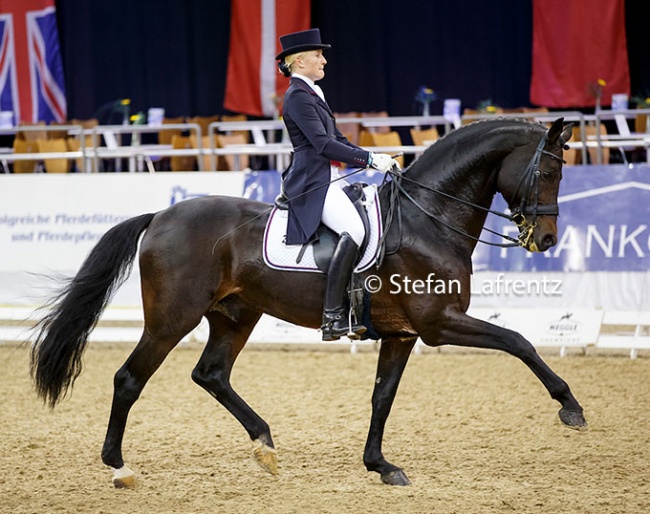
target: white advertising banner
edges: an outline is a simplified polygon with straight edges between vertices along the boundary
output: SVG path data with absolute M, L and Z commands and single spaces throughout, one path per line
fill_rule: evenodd
M 554 309 L 550 308 L 540 309 L 512 308 L 472 308 L 467 312 L 472 316 L 519 333 L 528 339 L 533 345 L 543 347 L 584 347 L 595 344 L 598 338 L 604 311 L 592 309 Z
M 47 296 L 43 289 L 48 283 L 43 276 L 68 275 L 76 272 L 88 253 L 106 231 L 121 221 L 140 214 L 160 211 L 175 203 L 194 197 L 218 194 L 232 196 L 241 196 L 244 182 L 244 174 L 233 172 L 200 172 L 202 173 L 74 174 L 59 175 L 35 174 L 2 176 L 0 183 L 0 304 L 38 304 L 42 296 Z M 139 292 L 125 303 L 139 304 Z M 49 283 L 49 287 L 56 287 L 55 283 Z M 137 273 L 137 265 L 132 272 Z

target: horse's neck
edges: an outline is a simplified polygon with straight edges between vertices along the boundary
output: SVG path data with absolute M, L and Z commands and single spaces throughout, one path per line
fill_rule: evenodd
M 408 182 L 404 186 L 413 197 L 435 217 L 470 237 L 458 235 L 457 239 L 471 251 L 477 243 L 473 239 L 479 236 L 487 216 L 485 209 L 489 208 L 496 193 L 497 171 L 503 155 L 501 151 L 495 150 L 489 151 L 486 147 L 485 151 L 467 152 L 463 154 L 450 156 L 440 155 L 432 155 L 418 167 L 414 167 L 412 176 L 408 171 L 407 177 L 426 187 Z M 432 219 L 434 232 L 455 232 Z M 405 209 L 411 214 L 411 209 L 420 210 L 412 204 Z M 410 204 L 408 200 L 403 200 L 403 204 Z M 440 195 L 430 190 L 440 191 Z

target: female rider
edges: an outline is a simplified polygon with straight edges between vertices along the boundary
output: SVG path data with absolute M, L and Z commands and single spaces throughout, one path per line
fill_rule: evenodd
M 324 67 L 327 62 L 322 52 L 331 45 L 321 43 L 319 28 L 280 36 L 282 52 L 276 56 L 280 71 L 292 80 L 284 96 L 283 117 L 294 151 L 292 162 L 283 175 L 283 190 L 290 203 L 286 239 L 286 244 L 304 244 L 311 241 L 321 221 L 340 236 L 328 270 L 323 309 L 322 333 L 324 341 L 338 340 L 344 334 L 362 334 L 367 328 L 360 324 L 349 325 L 345 305 L 347 286 L 357 260 L 359 248 L 365 236 L 363 223 L 351 200 L 342 189 L 343 181 L 331 182 L 332 176 L 338 177 L 337 161 L 358 167 L 371 166 L 385 173 L 398 163 L 389 155 L 372 153 L 349 142 L 336 127 L 334 116 L 317 81 L 324 77 Z

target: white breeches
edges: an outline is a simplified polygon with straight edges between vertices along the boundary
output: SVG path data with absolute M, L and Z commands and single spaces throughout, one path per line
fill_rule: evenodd
M 365 234 L 364 225 L 353 203 L 337 183 L 333 183 L 328 187 L 328 191 L 324 203 L 321 219 L 323 223 L 338 234 L 345 232 L 349 234 L 358 246 L 362 244 Z

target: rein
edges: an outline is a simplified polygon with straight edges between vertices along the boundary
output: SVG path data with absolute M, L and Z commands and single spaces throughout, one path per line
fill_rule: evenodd
M 407 199 L 429 218 L 463 236 L 483 244 L 500 247 L 527 247 L 529 243 L 539 215 L 559 215 L 559 209 L 557 204 L 539 205 L 540 181 L 541 171 L 539 167 L 543 155 L 547 155 L 564 163 L 563 159 L 544 149 L 547 141 L 547 134 L 544 134 L 537 146 L 534 154 L 525 170 L 515 191 L 515 196 L 526 181 L 526 190 L 522 196 L 520 205 L 509 214 L 494 210 L 474 203 L 421 183 L 406 176 L 400 171 L 392 170 L 387 173 L 394 179 L 390 183 L 389 204 L 385 224 L 385 230 L 380 243 L 381 252 L 377 262 L 377 267 L 381 266 L 385 254 L 384 241 L 392 223 L 394 212 L 398 213 L 399 240 L 398 247 L 389 253 L 397 252 L 401 243 L 401 212 L 398 193 L 402 193 Z M 471 207 L 500 217 L 512 222 L 518 227 L 524 228 L 516 238 L 482 227 L 486 231 L 511 242 L 508 243 L 498 243 L 487 241 L 471 235 L 447 223 L 421 205 L 413 196 L 406 191 L 402 183 L 404 180 L 426 190 Z M 533 192 L 533 202 L 531 206 L 526 203 Z M 526 215 L 532 215 L 532 221 L 526 220 Z M 382 187 L 388 184 L 385 182 Z

